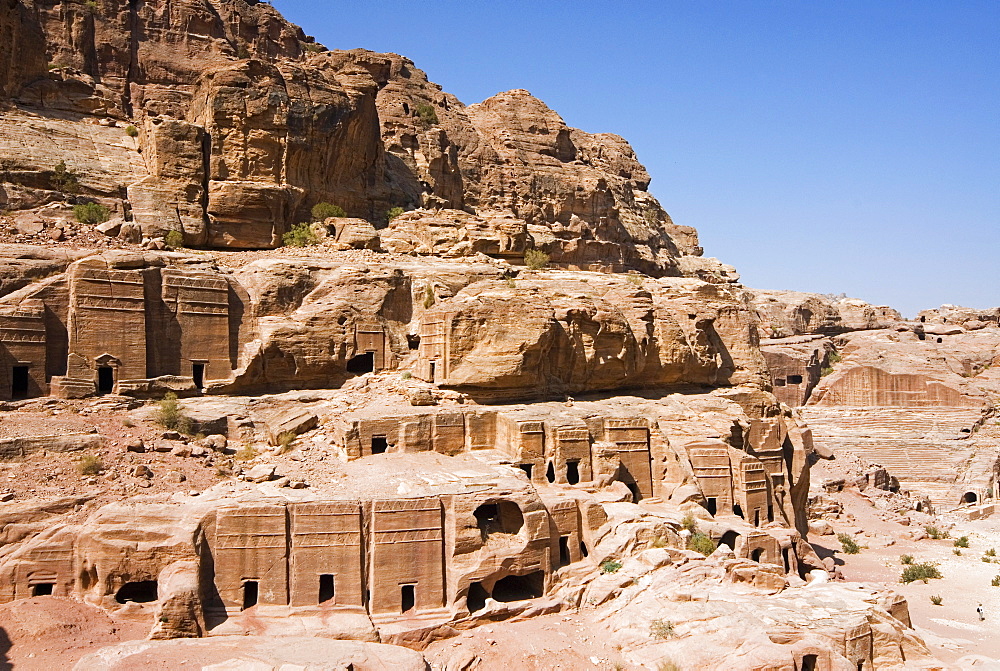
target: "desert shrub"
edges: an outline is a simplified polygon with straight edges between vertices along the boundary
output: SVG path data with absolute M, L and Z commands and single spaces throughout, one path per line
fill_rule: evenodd
M 158 403 L 157 414 L 157 422 L 166 429 L 174 430 L 187 435 L 191 435 L 193 421 L 183 414 L 180 407 L 176 393 L 172 392 L 168 392 Z
M 996 555 L 996 550 L 993 548 L 989 548 L 985 553 L 985 555 L 991 557 L 995 557 Z
M 668 542 L 666 537 L 658 535 L 650 544 L 650 547 L 655 548 L 664 548 L 668 547 Z
M 655 638 L 662 639 L 672 638 L 675 634 L 674 625 L 669 621 L 661 619 L 655 619 L 650 624 L 650 635 Z
M 73 210 L 74 216 L 78 222 L 85 224 L 94 225 L 102 223 L 108 220 L 110 215 L 110 210 L 106 206 L 93 202 L 74 205 Z
M 538 270 L 547 266 L 550 260 L 549 255 L 539 250 L 533 249 L 525 250 L 524 257 L 525 265 L 532 270 Z
M 413 374 L 409 371 L 403 371 L 405 372 L 401 373 L 401 378 L 405 380 L 411 379 Z
M 125 131 L 126 135 L 130 137 L 138 137 L 138 130 L 135 125 L 131 125 L 126 126 Z
M 436 300 L 435 291 L 434 293 L 433 285 L 429 284 L 425 288 L 423 305 L 426 310 L 433 306 Z
M 97 2 L 94 0 L 87 0 L 84 4 L 86 10 L 91 14 L 96 14 L 99 8 Z
M 1000 587 L 1000 575 L 996 575 L 993 579 L 992 578 L 991 585 L 995 587 Z
M 308 222 L 303 222 L 293 226 L 289 231 L 283 234 L 282 241 L 285 246 L 298 247 L 303 247 L 318 244 L 319 238 L 313 230 Z
M 939 530 L 936 526 L 925 526 L 924 528 L 929 537 L 934 540 L 945 539 L 949 538 L 950 534 L 946 531 Z
M 701 532 L 695 532 L 690 538 L 688 542 L 688 548 L 707 556 L 713 553 L 718 545 L 707 535 Z
M 981 557 L 981 561 L 985 563 L 991 563 L 992 561 L 990 557 L 983 555 L 985 556 Z
M 335 217 L 345 217 L 346 213 L 340 206 L 325 202 L 321 202 L 313 206 L 311 210 L 312 221 L 324 221 L 328 218 Z
M 693 514 L 687 513 L 683 518 L 681 522 L 681 527 L 693 533 L 697 532 L 697 521 Z
M 84 454 L 80 458 L 77 464 L 77 469 L 81 475 L 97 475 L 105 468 L 100 458 L 94 455 Z
M 911 565 L 915 558 L 911 555 L 902 555 L 900 558 L 901 564 L 906 565 Z
M 323 51 L 323 46 L 317 43 L 313 42 L 308 42 L 302 44 L 303 49 L 308 52 L 313 53 L 317 53 Z
M 438 123 L 439 121 L 434 107 L 428 104 L 421 104 L 416 106 L 415 111 L 423 127 L 428 128 Z
M 660 660 L 657 667 L 657 671 L 682 671 L 682 667 L 671 659 Z
M 168 247 L 173 249 L 183 247 L 184 239 L 183 233 L 180 231 L 175 229 L 167 232 L 164 239 L 165 243 Z
M 252 445 L 248 444 L 244 444 L 234 455 L 234 459 L 238 461 L 249 461 L 257 457 L 259 454 L 256 448 Z
M 401 207 L 396 206 L 391 208 L 387 211 L 385 216 L 387 222 L 391 222 L 395 218 L 403 214 L 406 211 Z
M 956 556 L 961 556 L 962 554 L 961 550 L 958 548 L 953 548 L 953 554 L 958 555 Z
M 825 377 L 833 373 L 834 369 L 831 367 L 823 367 L 821 370 L 821 377 Z
M 637 274 L 628 274 L 627 277 L 627 281 L 631 284 L 638 286 L 642 286 L 642 277 Z
M 840 533 L 837 537 L 841 544 L 842 550 L 845 554 L 860 554 L 860 547 L 854 539 L 854 538 L 845 533 Z
M 969 540 L 967 536 L 962 536 L 954 541 L 954 546 L 957 548 L 969 548 Z
M 829 364 L 836 364 L 842 360 L 842 356 L 836 351 L 833 351 L 828 354 L 827 360 Z
M 929 562 L 925 562 L 907 566 L 903 571 L 900 578 L 900 582 L 907 584 L 919 580 L 927 583 L 929 579 L 938 579 L 942 577 L 937 565 Z
M 515 279 L 511 277 L 507 277 L 509 278 L 506 278 L 506 283 L 508 287 L 508 288 L 515 289 L 517 285 Z
M 934 595 L 930 596 L 930 601 L 931 601 L 933 605 L 942 605 L 943 598 L 939 595 Z
M 602 561 L 599 566 L 601 573 L 604 574 L 615 573 L 622 568 L 622 563 L 616 560 L 615 560 L 609 558 Z
M 71 194 L 78 193 L 80 186 L 76 173 L 67 167 L 65 161 L 61 161 L 54 168 L 49 181 L 54 189 L 63 193 Z
M 294 432 L 289 431 L 287 432 L 283 432 L 277 436 L 277 446 L 279 449 L 279 454 L 283 454 L 289 451 L 297 436 Z

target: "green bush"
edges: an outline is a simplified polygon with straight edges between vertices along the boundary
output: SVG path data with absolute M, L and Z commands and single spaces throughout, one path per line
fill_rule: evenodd
M 130 137 L 138 137 L 138 130 L 135 125 L 131 125 L 126 126 L 125 131 L 126 135 Z
M 969 540 L 967 536 L 962 536 L 954 541 L 954 546 L 958 548 L 969 548 Z
M 184 239 L 183 233 L 178 230 L 169 230 L 165 236 L 165 243 L 170 249 L 183 247 Z
M 674 628 L 673 624 L 669 621 L 661 619 L 655 619 L 650 624 L 650 635 L 655 638 L 662 639 L 672 638 L 675 634 Z
M 930 601 L 931 601 L 933 605 L 942 605 L 943 598 L 939 595 L 934 595 L 930 596 Z
M 860 547 L 854 539 L 854 538 L 849 535 L 841 532 L 837 537 L 841 544 L 842 550 L 845 554 L 860 554 Z
M 929 579 L 940 579 L 942 576 L 936 564 L 927 562 L 906 566 L 901 575 L 900 582 L 907 584 L 919 580 L 927 583 Z
M 346 213 L 340 206 L 325 202 L 321 202 L 313 206 L 311 210 L 312 221 L 324 221 L 329 218 L 334 217 L 345 217 Z
M 924 528 L 929 537 L 934 540 L 945 539 L 949 538 L 950 534 L 946 531 L 941 531 L 935 526 L 925 526 Z
M 183 414 L 181 410 L 177 395 L 173 392 L 167 392 L 158 404 L 157 415 L 157 422 L 166 429 L 174 430 L 187 435 L 191 435 L 193 423 L 191 419 Z
M 77 468 L 81 475 L 97 475 L 105 468 L 100 458 L 94 455 L 86 454 L 81 456 L 77 464 Z
M 307 52 L 312 53 L 316 53 L 321 52 L 324 48 L 323 46 L 317 43 L 313 42 L 302 43 L 303 49 Z
M 524 252 L 524 261 L 527 267 L 532 270 L 538 270 L 546 267 L 550 260 L 549 255 L 539 250 L 531 249 Z
M 901 564 L 906 565 L 911 565 L 915 558 L 911 555 L 902 555 L 900 558 Z
M 319 238 L 313 230 L 310 223 L 306 222 L 302 222 L 293 226 L 289 231 L 283 234 L 282 241 L 285 246 L 300 247 L 315 245 L 319 243 Z
M 627 277 L 627 281 L 631 284 L 638 286 L 642 286 L 643 282 L 641 276 L 637 274 L 628 274 Z
M 701 532 L 695 532 L 690 538 L 688 542 L 688 548 L 707 556 L 712 554 L 715 550 L 717 546 L 715 542 L 707 535 Z
M 385 216 L 387 222 L 391 222 L 395 218 L 401 215 L 405 212 L 404 208 L 396 206 L 391 208 L 387 211 Z
M 622 568 L 622 563 L 618 561 L 608 558 L 601 562 L 599 566 L 601 573 L 604 574 L 615 573 Z
M 697 521 L 693 514 L 687 513 L 683 518 L 681 522 L 681 528 L 690 531 L 693 535 L 697 530 Z
M 439 121 L 434 107 L 428 104 L 423 104 L 416 106 L 415 111 L 423 127 L 428 128 L 438 123 Z
M 821 377 L 825 377 L 833 373 L 834 369 L 831 367 L 823 367 L 821 370 Z
M 88 202 L 74 205 L 73 210 L 74 215 L 78 222 L 85 224 L 94 225 L 106 222 L 110 216 L 110 211 L 107 207 L 95 202 Z
M 76 173 L 66 167 L 65 161 L 62 161 L 54 167 L 50 180 L 53 189 L 61 192 L 65 194 L 74 194 L 78 192 L 80 188 L 79 182 Z
M 831 351 L 827 358 L 828 363 L 832 365 L 837 363 L 841 361 L 842 357 L 839 353 L 835 351 Z

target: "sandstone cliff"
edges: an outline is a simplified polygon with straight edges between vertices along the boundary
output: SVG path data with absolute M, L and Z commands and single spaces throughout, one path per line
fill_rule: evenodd
M 23 211 L 69 198 L 98 199 L 136 225 L 147 240 L 178 229 L 188 246 L 274 248 L 290 225 L 307 219 L 312 204 L 329 201 L 381 227 L 390 207 L 452 209 L 491 219 L 505 218 L 521 229 L 521 244 L 503 251 L 516 257 L 532 246 L 546 251 L 555 263 L 589 269 L 637 269 L 655 275 L 681 275 L 678 258 L 701 254 L 694 229 L 675 225 L 648 191 L 649 177 L 625 139 L 609 134 L 591 134 L 571 128 L 543 103 L 523 90 L 508 91 L 469 108 L 443 91 L 404 57 L 363 51 L 327 52 L 264 3 L 233 1 L 184 0 L 164 6 L 121 2 L 47 4 L 30 0 L 5 0 L 0 20 L 0 62 L 9 64 L 0 83 L 0 208 Z M 53 170 L 62 161 L 79 181 L 68 190 Z M 410 216 L 418 233 L 430 225 Z

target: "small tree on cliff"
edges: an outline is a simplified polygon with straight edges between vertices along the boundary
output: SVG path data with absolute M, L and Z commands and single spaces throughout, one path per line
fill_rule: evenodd
M 328 218 L 335 217 L 346 217 L 345 211 L 337 205 L 325 202 L 321 202 L 313 206 L 311 211 L 312 221 L 316 222 L 320 222 L 324 221 Z

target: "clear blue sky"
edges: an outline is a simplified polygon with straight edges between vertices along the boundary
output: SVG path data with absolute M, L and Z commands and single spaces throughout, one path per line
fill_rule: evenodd
M 697 227 L 707 254 L 736 266 L 749 287 L 840 293 L 894 306 L 908 315 L 946 302 L 982 307 L 1000 304 L 1000 2 L 967 0 L 767 1 L 560 2 L 550 1 L 337 2 L 328 0 L 273 0 L 278 9 L 329 48 L 366 48 L 403 54 L 468 105 L 510 88 L 526 88 L 558 111 L 569 124 L 591 132 L 615 132 L 628 139 L 653 177 L 651 189 L 676 222 Z

